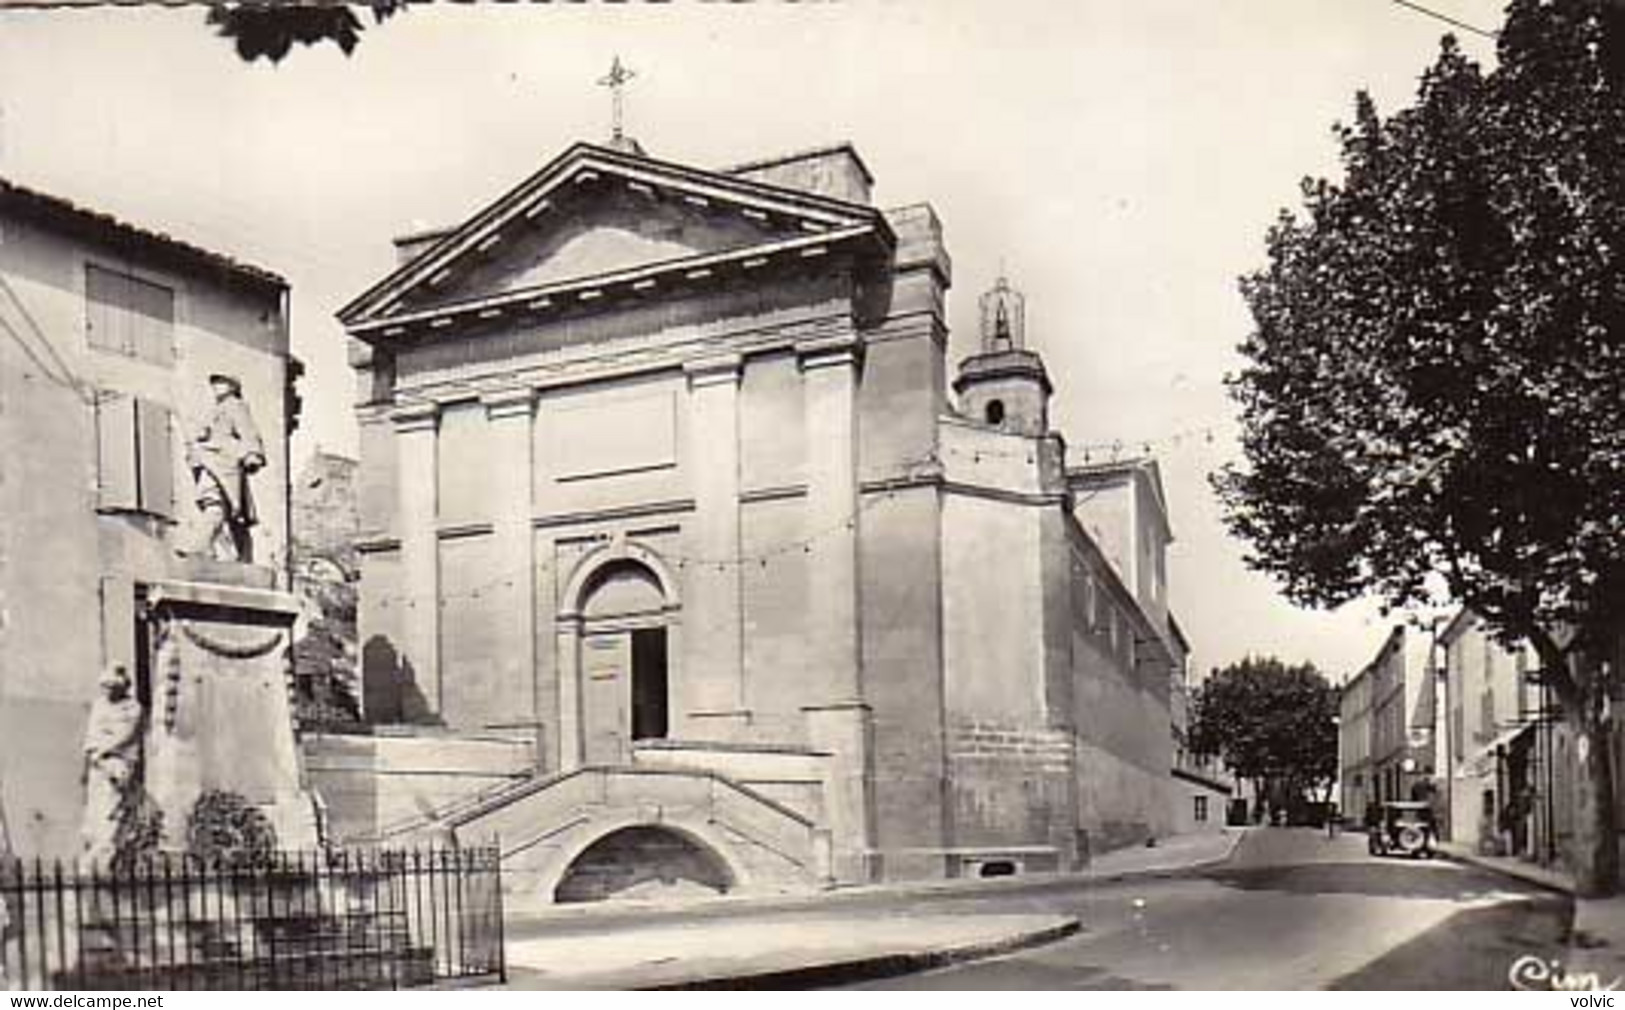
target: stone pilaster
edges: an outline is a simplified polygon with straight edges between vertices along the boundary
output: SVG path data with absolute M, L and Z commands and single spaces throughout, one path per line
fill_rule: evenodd
M 390 415 L 395 427 L 398 458 L 398 512 L 402 570 L 401 584 L 406 608 L 401 630 L 403 642 L 402 668 L 409 669 L 415 684 L 433 713 L 444 711 L 440 670 L 439 556 L 436 526 L 438 515 L 438 404 L 427 403 L 398 406 Z
M 569 771 L 581 766 L 584 759 L 582 720 L 581 673 L 582 630 L 579 616 L 572 613 L 558 617 L 556 639 L 557 658 L 556 662 L 558 701 L 559 771 Z
M 502 569 L 512 574 L 499 587 L 503 597 L 493 608 L 503 622 L 499 676 L 506 682 L 532 684 L 530 713 L 513 712 L 513 722 L 537 720 L 543 708 L 537 690 L 536 626 L 534 537 L 531 526 L 533 507 L 533 425 L 535 394 L 529 387 L 486 394 L 481 398 L 487 412 L 489 457 L 493 462 L 491 479 L 493 534 L 496 556 Z
M 826 788 L 826 809 L 831 829 L 833 872 L 842 883 L 872 880 L 879 869 L 871 864 L 874 834 L 872 716 L 864 700 L 859 621 L 858 537 L 859 533 L 856 386 L 862 346 L 853 334 L 799 344 L 797 351 L 802 372 L 807 456 L 806 532 L 815 538 L 807 558 L 806 634 L 811 669 L 823 688 L 824 701 L 804 709 L 809 743 L 834 755 Z
M 689 677 L 678 688 L 681 705 L 701 736 L 729 737 L 733 727 L 747 718 L 744 699 L 741 570 L 736 561 L 740 552 L 740 516 L 739 387 L 743 364 L 741 356 L 732 353 L 685 364 L 690 393 L 687 458 L 691 461 L 696 505 L 689 553 L 698 560 L 689 567 L 684 608 L 694 622 L 695 634 L 689 637 Z
M 856 407 L 856 379 L 861 345 L 852 334 L 797 346 L 803 379 L 807 464 L 806 532 L 817 537 L 808 558 L 807 639 L 817 649 L 816 663 L 828 688 L 828 702 L 858 702 L 862 700 L 858 591 L 858 503 Z

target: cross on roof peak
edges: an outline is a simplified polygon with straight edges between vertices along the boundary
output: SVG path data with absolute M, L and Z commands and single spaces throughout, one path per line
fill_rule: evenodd
M 637 73 L 623 64 L 618 54 L 615 54 L 610 71 L 596 82 L 600 86 L 608 87 L 612 94 L 612 143 L 618 144 L 623 141 L 624 135 L 623 121 L 624 117 L 624 87 Z

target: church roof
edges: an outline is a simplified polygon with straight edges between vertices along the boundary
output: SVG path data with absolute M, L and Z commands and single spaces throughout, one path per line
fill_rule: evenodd
M 516 307 L 524 311 L 542 311 L 596 298 L 613 288 L 646 289 L 667 275 L 699 281 L 725 269 L 756 267 L 772 261 L 818 257 L 839 244 L 889 252 L 897 241 L 881 212 L 871 206 L 721 172 L 699 169 L 595 144 L 577 143 L 460 225 L 427 243 L 415 256 L 338 311 L 338 317 L 357 337 L 389 336 L 421 321 L 494 314 Z M 684 250 L 626 266 L 549 279 L 504 290 L 438 300 L 423 298 L 462 272 L 499 256 L 508 240 L 546 230 L 552 217 L 583 185 L 607 183 L 715 216 L 755 221 L 762 227 L 759 237 L 748 243 L 714 249 Z
M 1160 468 L 1155 459 L 1145 456 L 1109 461 L 1071 465 L 1066 468 L 1067 483 L 1073 490 L 1115 484 L 1134 479 L 1137 475 L 1146 482 L 1157 507 L 1156 511 L 1169 541 L 1174 540 L 1168 510 L 1168 501 L 1160 475 Z
M 725 174 L 742 174 L 793 162 L 802 162 L 832 154 L 846 155 L 856 166 L 867 183 L 871 184 L 875 181 L 872 173 L 849 140 L 832 143 L 773 156 L 754 159 L 731 166 L 722 170 Z

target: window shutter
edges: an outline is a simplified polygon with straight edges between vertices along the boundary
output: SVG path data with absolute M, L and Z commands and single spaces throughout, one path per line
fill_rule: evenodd
M 130 282 L 129 314 L 132 352 L 138 359 L 167 367 L 174 363 L 174 295 L 172 289 L 132 278 Z
M 86 265 L 87 340 L 91 348 L 131 356 L 143 361 L 168 367 L 174 363 L 174 292 L 170 288 L 92 265 Z
M 170 411 L 162 405 L 140 399 L 137 403 L 140 507 L 147 512 L 170 518 L 175 512 L 173 453 Z
M 131 509 L 138 507 L 137 449 L 135 403 L 131 397 L 102 392 L 97 399 L 98 467 L 99 507 L 108 510 Z
M 120 290 L 124 285 L 123 276 L 93 266 L 86 266 L 87 345 L 94 349 L 116 353 L 127 353 L 125 334 L 120 330 L 121 314 L 117 308 L 125 300 Z

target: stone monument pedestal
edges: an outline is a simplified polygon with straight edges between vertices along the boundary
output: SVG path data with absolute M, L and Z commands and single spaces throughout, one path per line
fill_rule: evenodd
M 189 817 L 199 798 L 209 791 L 232 792 L 263 813 L 276 833 L 275 846 L 283 850 L 313 850 L 319 842 L 315 808 L 305 780 L 295 736 L 291 652 L 299 599 L 286 592 L 213 582 L 166 581 L 146 585 L 143 613 L 149 694 L 145 750 L 145 788 L 162 819 L 162 849 L 185 850 Z

